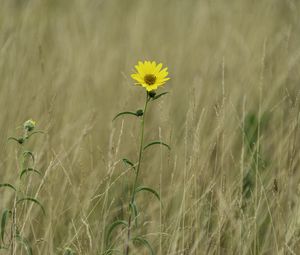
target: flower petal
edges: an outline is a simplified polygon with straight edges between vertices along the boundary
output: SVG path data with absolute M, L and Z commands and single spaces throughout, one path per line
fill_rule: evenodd
M 159 73 L 162 67 L 162 63 L 161 63 L 157 65 L 154 72 L 156 76 L 158 73 Z

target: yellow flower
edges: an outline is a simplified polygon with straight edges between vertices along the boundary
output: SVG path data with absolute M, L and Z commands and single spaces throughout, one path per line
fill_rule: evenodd
M 163 85 L 166 81 L 170 79 L 170 78 L 166 77 L 168 76 L 167 68 L 162 69 L 162 64 L 156 64 L 156 62 L 145 61 L 143 62 L 139 61 L 137 66 L 136 64 L 135 68 L 138 71 L 130 76 L 138 83 L 134 83 L 142 86 L 148 91 L 156 90 L 159 86 Z

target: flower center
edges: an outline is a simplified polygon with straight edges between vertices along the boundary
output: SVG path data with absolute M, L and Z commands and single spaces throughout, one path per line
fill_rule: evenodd
M 145 84 L 146 83 L 149 85 L 153 85 L 156 81 L 156 76 L 152 74 L 146 74 L 144 77 Z

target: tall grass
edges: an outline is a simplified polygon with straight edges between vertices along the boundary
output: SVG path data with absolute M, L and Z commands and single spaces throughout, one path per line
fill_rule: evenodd
M 16 147 L 7 142 L 7 137 L 14 135 L 19 124 L 30 118 L 34 118 L 47 133 L 43 139 L 34 139 L 27 145 L 34 147 L 36 164 L 43 173 L 43 179 L 32 178 L 32 185 L 39 188 L 39 199 L 46 211 L 46 217 L 41 217 L 40 207 L 33 207 L 23 234 L 31 242 L 34 254 L 101 254 L 105 248 L 106 226 L 126 213 L 130 183 L 129 167 L 123 165 L 122 156 L 137 158 L 139 125 L 127 120 L 112 122 L 115 113 L 122 109 L 134 109 L 143 103 L 144 91 L 132 85 L 130 75 L 133 66 L 138 60 L 149 59 L 165 63 L 169 68 L 171 79 L 169 85 L 170 93 L 146 113 L 150 123 L 145 134 L 147 141 L 163 137 L 172 147 L 171 153 L 162 148 L 158 153 L 150 148 L 144 156 L 145 165 L 141 177 L 144 182 L 159 191 L 163 204 L 162 208 L 151 195 L 140 198 L 142 229 L 158 254 L 298 254 L 300 249 L 299 200 L 299 142 L 300 26 L 299 20 L 300 2 L 291 0 L 234 0 L 230 1 L 212 0 L 152 0 L 112 0 L 36 1 L 0 0 L 0 19 L 0 137 L 0 182 L 14 182 L 16 168 Z M 10 191 L 1 190 L 0 199 L 1 213 L 14 198 Z M 132 254 L 147 254 L 142 246 L 136 246 Z

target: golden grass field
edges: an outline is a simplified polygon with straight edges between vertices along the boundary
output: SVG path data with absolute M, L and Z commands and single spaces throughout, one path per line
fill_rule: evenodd
M 296 0 L 80 0 L 0 0 L 0 148 L 0 183 L 15 183 L 18 178 L 18 144 L 6 138 L 20 134 L 22 122 L 31 118 L 37 121 L 37 128 L 45 131 L 46 135 L 35 135 L 27 146 L 36 155 L 35 167 L 42 172 L 42 178 L 32 174 L 25 177 L 28 193 L 39 198 L 46 211 L 45 217 L 38 206 L 28 203 L 22 210 L 21 223 L 25 225 L 21 233 L 31 243 L 33 254 L 48 255 L 56 254 L 101 255 L 105 250 L 105 234 L 108 224 L 127 215 L 129 191 L 132 184 L 132 172 L 122 161 L 123 157 L 137 161 L 140 131 L 138 118 L 127 116 L 111 121 L 117 113 L 126 110 L 134 111 L 143 107 L 144 88 L 135 85 L 130 76 L 138 60 L 154 60 L 168 66 L 171 79 L 158 92 L 170 92 L 149 106 L 145 136 L 146 140 L 162 139 L 172 147 L 171 152 L 160 146 L 154 146 L 145 152 L 141 167 L 140 182 L 160 191 L 161 205 L 150 193 L 138 197 L 140 227 L 137 232 L 147 237 L 157 255 L 257 254 L 300 254 L 300 147 L 299 143 L 300 71 L 300 2 Z M 10 189 L 0 188 L 0 213 L 13 203 L 13 193 Z M 112 235 L 121 251 L 124 244 L 124 230 L 117 228 Z M 150 254 L 142 245 L 131 246 L 131 254 Z M 13 255 L 29 254 L 21 244 Z M 0 254 L 13 254 L 6 250 L 0 250 Z

